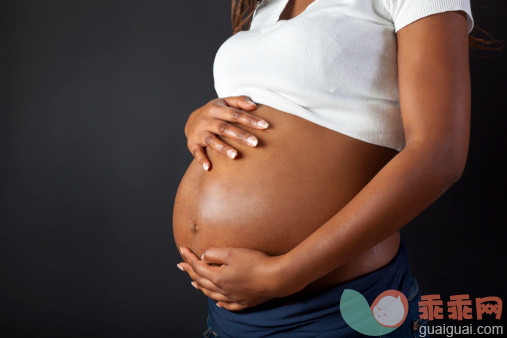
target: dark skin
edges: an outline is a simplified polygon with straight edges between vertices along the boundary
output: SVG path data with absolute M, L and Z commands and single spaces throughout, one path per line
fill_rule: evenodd
M 446 12 L 423 18 L 403 28 L 397 33 L 400 103 L 406 142 L 405 148 L 397 154 L 349 201 L 331 218 L 288 252 L 278 255 L 269 255 L 259 250 L 234 247 L 210 247 L 199 257 L 186 247 L 179 248 L 185 261 L 178 266 L 190 275 L 196 287 L 211 298 L 218 301 L 217 305 L 232 311 L 244 309 L 277 297 L 283 297 L 300 291 L 313 282 L 346 264 L 377 244 L 387 239 L 429 206 L 460 178 L 465 166 L 468 151 L 470 122 L 470 83 L 468 57 L 468 39 L 466 18 L 463 12 Z M 203 110 L 190 118 L 186 131 L 191 151 L 201 164 L 209 163 L 204 147 L 222 152 L 229 147 L 207 136 L 205 143 L 196 136 L 205 132 L 214 134 L 218 130 L 198 121 L 206 120 L 213 124 L 236 121 L 243 125 L 253 118 L 243 114 L 244 121 L 216 118 Z M 256 109 L 242 98 L 234 98 L 221 102 L 229 108 L 240 109 L 244 113 Z M 282 15 L 297 16 L 311 1 L 295 1 L 292 10 L 286 9 Z M 235 133 L 242 135 L 240 139 L 244 140 L 250 135 L 227 127 L 228 136 L 233 139 Z
M 257 104 L 257 108 L 249 113 L 268 120 L 270 124 L 268 129 L 262 130 L 242 125 L 243 130 L 258 136 L 260 143 L 253 148 L 222 136 L 223 140 L 238 150 L 238 158 L 232 160 L 207 148 L 207 154 L 214 166 L 208 171 L 204 171 L 197 161 L 192 161 L 178 188 L 173 215 L 173 228 L 176 244 L 188 247 L 199 256 L 210 247 L 238 247 L 258 250 L 271 256 L 278 256 L 287 253 L 309 236 L 350 201 L 398 151 L 358 140 L 313 123 L 294 115 L 285 113 L 263 104 Z M 388 239 L 312 284 L 312 288 L 334 285 L 385 265 L 395 254 L 399 244 L 397 233 Z M 199 110 L 197 114 L 207 114 L 204 108 Z M 220 105 L 213 107 L 215 114 Z

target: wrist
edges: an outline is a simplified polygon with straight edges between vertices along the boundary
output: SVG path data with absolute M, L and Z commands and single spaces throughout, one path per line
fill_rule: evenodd
M 307 281 L 304 271 L 304 267 L 297 264 L 298 260 L 294 259 L 290 253 L 286 253 L 275 257 L 276 261 L 275 275 L 274 279 L 276 282 L 275 292 L 277 297 L 285 297 L 300 291 L 312 281 Z

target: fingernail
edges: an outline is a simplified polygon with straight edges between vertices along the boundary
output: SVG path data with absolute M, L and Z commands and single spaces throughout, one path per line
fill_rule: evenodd
M 201 256 L 201 260 L 205 259 L 204 258 L 204 252 Z
M 204 163 L 203 165 L 203 169 L 206 171 L 210 170 L 209 169 L 209 164 L 208 163 Z
M 258 143 L 258 139 L 256 137 L 252 136 L 248 137 L 247 140 L 248 144 L 255 147 Z
M 196 283 L 194 282 L 196 281 L 192 281 L 191 284 L 195 289 L 198 289 L 198 287 Z
M 254 105 L 256 105 L 253 101 L 249 100 L 247 100 L 247 103 Z
M 261 120 L 262 121 L 258 121 L 257 124 L 259 126 L 263 128 L 268 128 L 269 124 L 265 121 Z
M 232 159 L 236 158 L 237 154 L 237 152 L 231 149 L 227 150 L 227 154 L 229 158 L 230 157 Z
M 182 246 L 179 246 L 180 253 L 183 255 L 184 255 L 182 248 Z
M 179 270 L 184 271 L 183 267 L 178 263 L 177 265 L 178 269 L 181 269 Z
M 222 308 L 217 302 L 216 305 L 216 306 Z

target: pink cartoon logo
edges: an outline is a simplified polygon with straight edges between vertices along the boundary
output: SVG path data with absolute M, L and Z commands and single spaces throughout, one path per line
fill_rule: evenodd
M 371 307 L 371 310 L 376 321 L 381 325 L 385 327 L 398 327 L 402 325 L 408 313 L 408 301 L 405 295 L 401 292 L 397 290 L 388 290 L 383 292 L 376 298 Z

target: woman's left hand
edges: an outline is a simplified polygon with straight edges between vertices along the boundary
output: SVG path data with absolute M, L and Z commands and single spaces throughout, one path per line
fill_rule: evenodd
M 291 284 L 291 278 L 284 273 L 284 256 L 270 256 L 260 251 L 246 248 L 211 248 L 205 251 L 200 260 L 189 248 L 180 247 L 181 253 L 186 262 L 179 263 L 178 267 L 188 273 L 193 280 L 192 285 L 203 292 L 207 296 L 217 302 L 217 306 L 233 311 L 237 311 L 257 305 L 274 298 L 286 296 L 296 292 L 301 289 Z

